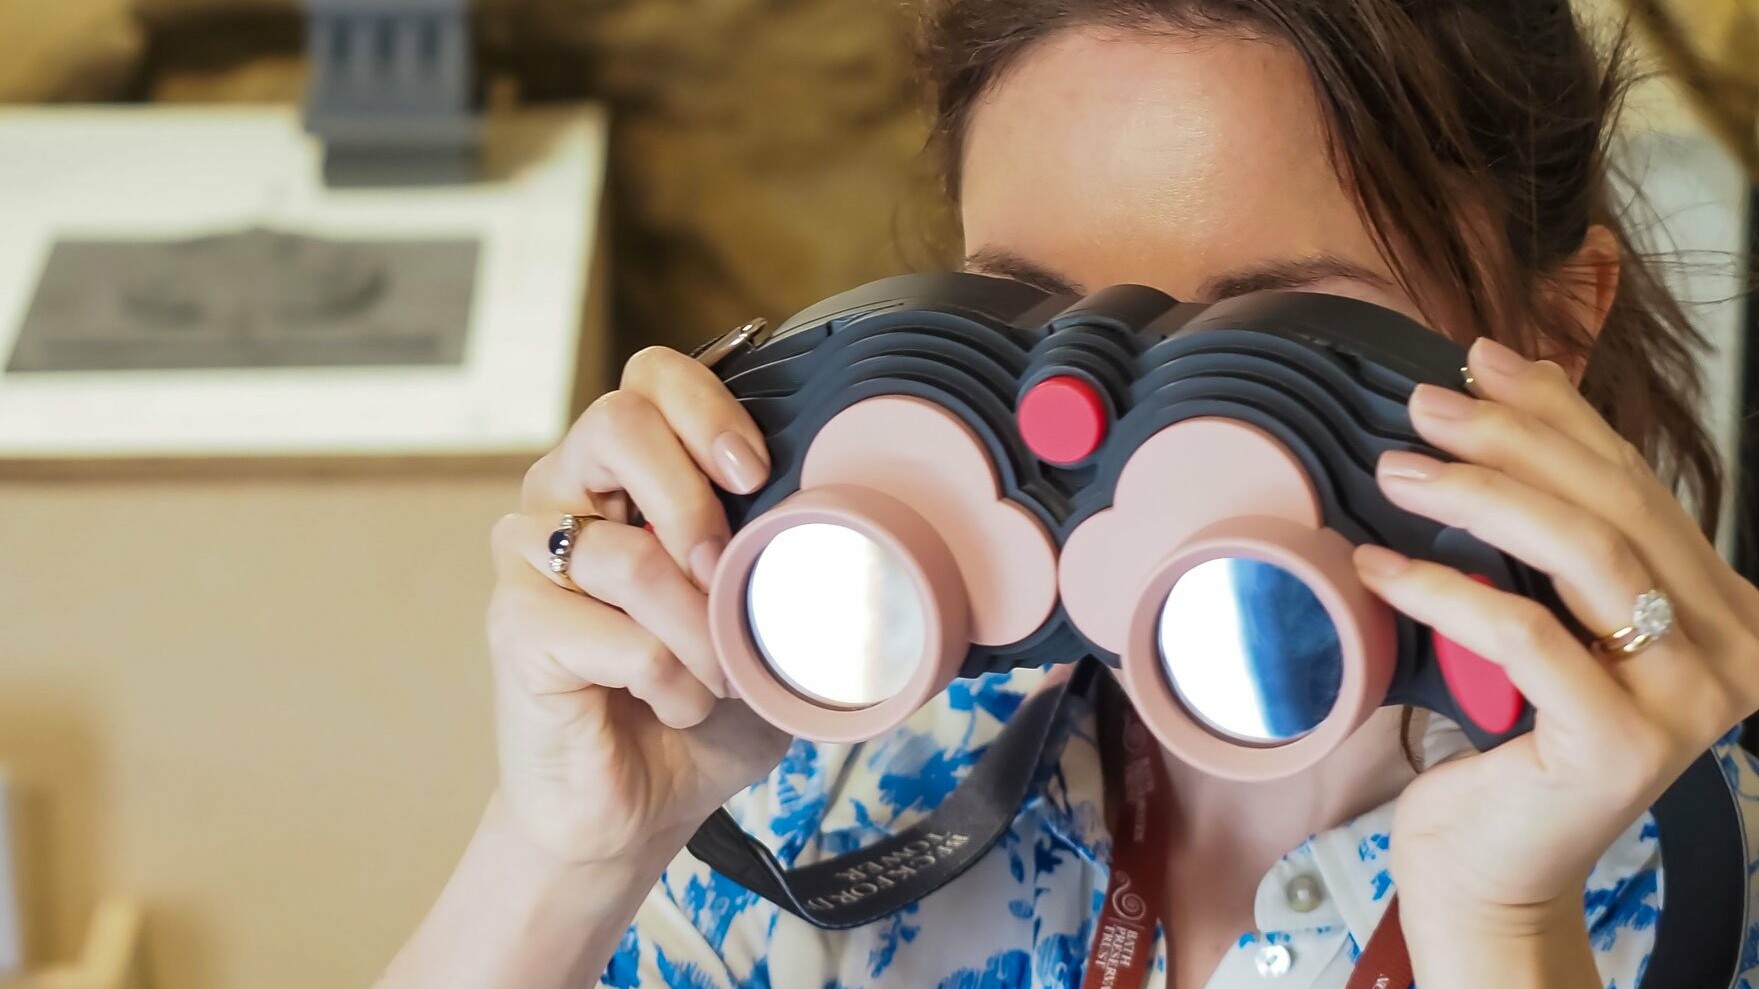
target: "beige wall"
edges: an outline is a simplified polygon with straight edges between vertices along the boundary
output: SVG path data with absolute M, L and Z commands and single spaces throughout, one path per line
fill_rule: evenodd
M 367 984 L 437 891 L 491 785 L 493 754 L 480 617 L 490 582 L 485 533 L 516 495 L 517 470 L 460 476 L 38 481 L 0 483 L 0 758 L 21 781 L 27 911 L 38 921 L 28 940 L 38 959 L 74 952 L 96 895 L 124 891 L 144 900 L 150 984 L 181 989 L 300 989 Z

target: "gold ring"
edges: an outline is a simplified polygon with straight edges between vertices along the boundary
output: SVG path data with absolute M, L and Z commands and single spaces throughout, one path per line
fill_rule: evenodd
M 1593 649 L 1608 655 L 1629 656 L 1638 653 L 1663 637 L 1674 625 L 1674 614 L 1670 599 L 1660 590 L 1652 589 L 1639 595 L 1634 604 L 1630 624 L 1593 641 Z
M 601 514 L 563 514 L 557 528 L 551 533 L 547 544 L 550 555 L 549 565 L 551 572 L 561 577 L 568 578 L 571 556 L 579 534 L 589 522 L 606 520 Z

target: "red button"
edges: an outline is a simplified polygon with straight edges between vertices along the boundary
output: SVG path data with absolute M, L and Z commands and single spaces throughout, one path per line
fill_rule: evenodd
M 1432 643 L 1445 682 L 1462 712 L 1484 731 L 1500 734 L 1512 728 L 1519 718 L 1525 702 L 1517 688 L 1511 683 L 1500 665 L 1484 658 L 1432 629 Z M 1472 573 L 1472 578 L 1486 585 L 1494 586 L 1487 576 Z
M 1092 384 L 1079 377 L 1062 375 L 1047 378 L 1034 385 L 1020 401 L 1017 412 L 1018 429 L 1029 449 L 1042 460 L 1055 465 L 1068 465 L 1082 461 L 1096 451 L 1106 435 L 1108 420 L 1105 404 Z

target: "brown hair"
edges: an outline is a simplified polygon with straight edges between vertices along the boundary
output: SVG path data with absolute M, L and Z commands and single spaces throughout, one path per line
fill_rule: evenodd
M 1600 57 L 1565 0 L 931 0 L 919 51 L 935 100 L 935 134 L 946 190 L 957 201 L 965 133 L 979 99 L 1033 46 L 1067 28 L 1100 26 L 1133 31 L 1222 32 L 1281 41 L 1303 58 L 1327 117 L 1329 148 L 1385 256 L 1421 306 L 1444 326 L 1468 325 L 1523 352 L 1587 363 L 1580 390 L 1665 480 L 1695 505 L 1706 531 L 1714 531 L 1721 509 L 1724 482 L 1715 447 L 1697 414 L 1702 386 L 1695 356 L 1706 344 L 1636 245 L 1614 202 L 1608 144 L 1630 81 L 1623 34 Z M 1567 264 L 1593 223 L 1608 227 L 1620 246 L 1622 267 L 1615 299 L 1598 337 L 1547 300 L 1546 289 L 1581 283 Z M 1423 298 L 1422 284 L 1440 285 L 1436 298 Z

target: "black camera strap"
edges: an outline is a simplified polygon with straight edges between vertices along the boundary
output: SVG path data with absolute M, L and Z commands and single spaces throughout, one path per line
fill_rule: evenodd
M 913 826 L 856 851 L 800 867 L 786 869 L 766 846 L 745 832 L 725 809 L 719 810 L 700 827 L 687 846 L 692 855 L 730 879 L 810 923 L 824 929 L 846 929 L 870 923 L 919 900 L 954 880 L 987 852 L 1008 829 L 1035 783 L 1058 762 L 1067 737 L 1070 701 L 1085 694 L 1100 671 L 1098 661 L 1090 658 L 1051 673 L 1049 681 L 1027 698 L 940 807 Z
M 1736 984 L 1745 934 L 1754 919 L 1748 915 L 1748 869 L 1743 820 L 1730 783 L 1714 750 L 1697 758 L 1652 808 L 1662 861 L 1662 907 L 1656 930 L 1656 944 L 1639 984 L 1643 987 L 1724 987 Z

